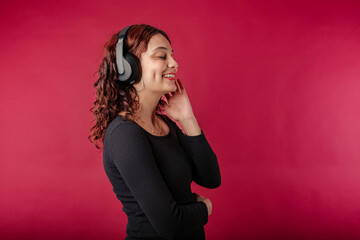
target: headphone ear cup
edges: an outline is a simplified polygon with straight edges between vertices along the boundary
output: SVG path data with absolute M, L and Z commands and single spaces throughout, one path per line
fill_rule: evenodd
M 141 78 L 141 65 L 139 60 L 136 56 L 131 53 L 127 53 L 124 57 L 126 61 L 130 64 L 132 71 L 131 75 L 127 81 L 131 84 L 133 84 L 139 82 Z

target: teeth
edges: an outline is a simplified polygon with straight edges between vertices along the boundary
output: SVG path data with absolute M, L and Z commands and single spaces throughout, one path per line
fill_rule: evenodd
M 162 76 L 167 77 L 174 78 L 176 76 L 173 74 L 165 74 Z

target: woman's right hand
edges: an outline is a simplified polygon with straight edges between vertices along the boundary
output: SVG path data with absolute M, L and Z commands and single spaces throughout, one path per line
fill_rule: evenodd
M 206 198 L 203 196 L 196 193 L 193 193 L 196 198 L 197 203 L 198 202 L 202 201 L 206 204 L 208 212 L 208 216 L 210 216 L 212 212 L 212 204 L 210 200 L 211 199 Z

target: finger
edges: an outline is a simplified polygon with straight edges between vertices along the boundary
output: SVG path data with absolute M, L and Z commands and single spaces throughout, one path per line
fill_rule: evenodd
M 169 99 L 173 96 L 169 94 L 171 93 L 166 93 L 165 95 L 168 101 L 169 101 Z
M 181 89 L 182 93 L 185 93 L 186 95 L 186 91 L 182 81 L 179 79 L 178 78 L 179 81 L 178 82 Z
M 180 86 L 180 87 L 184 92 L 185 90 L 185 88 L 181 80 L 179 79 L 178 78 L 178 82 Z
M 167 103 L 168 105 L 168 100 L 166 96 L 164 94 L 161 100 Z
M 161 99 L 160 102 L 159 100 L 160 105 L 165 106 L 168 104 L 167 102 Z
M 177 87 L 177 91 L 180 93 L 182 93 L 182 90 L 178 80 L 180 79 L 177 79 L 176 82 Z

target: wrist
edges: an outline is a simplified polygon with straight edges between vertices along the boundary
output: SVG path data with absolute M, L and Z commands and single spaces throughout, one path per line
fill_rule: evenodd
M 197 136 L 201 134 L 201 130 L 197 121 L 195 117 L 196 116 L 193 116 L 189 118 L 185 118 L 181 120 L 179 120 L 179 122 L 184 131 L 187 136 Z
M 192 112 L 192 114 L 189 114 L 188 116 L 180 118 L 178 121 L 179 123 L 192 121 L 196 120 L 195 116 Z

